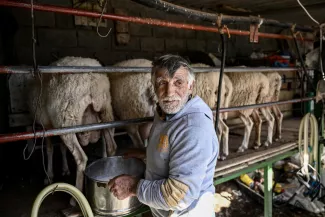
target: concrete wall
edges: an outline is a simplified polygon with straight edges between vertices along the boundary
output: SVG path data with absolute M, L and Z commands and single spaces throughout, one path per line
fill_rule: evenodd
M 220 40 L 220 36 L 215 33 L 176 29 L 129 23 L 129 31 L 131 38 L 129 44 L 125 45 L 117 45 L 115 35 L 114 22 L 109 20 L 107 28 L 100 28 L 100 32 L 103 34 L 107 32 L 109 28 L 114 28 L 106 39 L 98 36 L 95 27 L 75 26 L 74 21 L 74 16 L 48 12 L 35 12 L 36 22 L 37 55 L 38 63 L 42 65 L 48 64 L 56 59 L 56 57 L 62 57 L 68 55 L 75 55 L 89 57 L 95 57 L 105 64 L 112 64 L 116 62 L 130 58 L 151 58 L 166 53 L 175 53 L 190 50 L 199 50 L 217 53 Z M 15 37 L 15 50 L 19 64 L 32 64 L 31 35 L 31 24 L 30 11 L 25 9 L 12 9 L 13 14 L 19 25 L 18 31 Z M 128 15 L 135 16 L 156 18 L 179 22 L 193 22 L 193 20 L 181 16 L 171 15 L 151 9 L 142 6 L 129 0 L 111 0 L 108 8 L 108 12 L 112 12 L 116 9 L 123 9 L 127 10 Z M 260 39 L 260 44 L 250 44 L 248 36 L 231 36 L 228 45 L 228 56 L 230 57 L 250 55 L 253 49 L 262 48 L 265 50 L 276 50 L 277 46 L 276 40 L 272 39 Z M 48 4 L 72 7 L 70 0 L 41 0 L 38 2 Z M 273 32 L 273 29 L 262 27 L 261 31 Z M 247 26 L 232 26 L 246 29 L 250 28 Z M 212 25 L 205 22 L 205 25 Z M 194 22 L 200 25 L 200 22 Z

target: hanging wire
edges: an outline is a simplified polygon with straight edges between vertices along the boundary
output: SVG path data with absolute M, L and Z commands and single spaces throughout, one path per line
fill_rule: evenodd
M 310 18 L 310 19 L 316 23 L 316 24 L 320 25 L 320 23 L 312 17 L 308 11 L 307 10 L 302 4 L 299 0 L 297 0 L 298 3 Z
M 40 92 L 37 99 L 36 107 L 34 116 L 33 125 L 34 140 L 33 147 L 28 157 L 26 157 L 26 150 L 28 146 L 28 144 L 24 147 L 23 154 L 24 160 L 29 160 L 33 153 L 35 149 L 37 139 L 36 138 L 36 130 L 35 128 L 36 124 L 36 120 L 39 107 L 40 107 L 40 117 L 42 112 L 41 110 L 42 108 L 40 102 L 42 94 L 43 89 L 42 76 L 38 68 L 36 56 L 36 46 L 35 29 L 34 8 L 34 4 L 33 0 L 31 0 L 31 12 L 32 32 L 32 46 L 33 64 L 33 68 L 32 73 L 34 78 L 36 73 L 38 78 L 40 82 Z M 42 159 L 43 169 L 45 173 L 50 184 L 51 184 L 51 181 L 47 173 L 45 166 L 44 150 L 43 150 L 45 135 L 45 128 L 41 120 L 40 119 L 40 124 L 42 127 L 43 133 L 41 145 L 42 153 Z
M 222 45 L 222 50 L 221 63 L 219 79 L 217 101 L 216 111 L 216 115 L 215 128 L 217 132 L 218 132 L 218 130 L 219 114 L 221 99 L 221 95 L 222 83 L 224 71 L 226 58 L 226 41 L 224 33 L 222 33 L 220 34 Z
M 291 32 L 294 42 L 295 46 L 299 59 L 299 60 L 301 64 L 301 66 L 303 70 L 303 72 L 306 77 L 307 81 L 312 89 L 314 90 L 312 91 L 316 91 L 316 89 L 311 80 L 309 74 L 308 76 L 307 70 L 300 51 L 296 37 L 294 33 L 294 31 L 292 27 Z
M 322 53 L 322 44 L 323 36 L 322 29 L 325 24 L 320 24 L 317 20 L 313 18 L 307 10 L 302 4 L 299 0 L 297 0 L 298 3 L 310 18 L 313 21 L 319 26 L 320 30 L 320 41 L 319 58 L 320 70 L 322 74 L 323 80 L 325 80 L 325 74 L 323 70 Z
M 102 11 L 99 19 L 97 23 L 96 30 L 97 30 L 97 34 L 101 37 L 105 38 L 106 37 L 109 35 L 112 29 L 113 28 L 110 28 L 106 35 L 101 35 L 99 32 L 99 25 L 102 20 L 103 15 L 106 8 L 107 8 L 107 4 L 108 0 L 105 0 L 105 3 L 103 7 L 102 6 Z

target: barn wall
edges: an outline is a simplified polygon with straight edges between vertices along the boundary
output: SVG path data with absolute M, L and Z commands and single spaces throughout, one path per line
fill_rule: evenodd
M 48 12 L 35 12 L 36 22 L 37 52 L 38 63 L 42 65 L 46 65 L 60 57 L 68 55 L 74 55 L 88 57 L 95 57 L 105 64 L 112 64 L 130 58 L 151 58 L 166 53 L 175 53 L 190 50 L 199 50 L 217 53 L 220 40 L 220 36 L 215 33 L 176 29 L 129 23 L 129 32 L 131 36 L 130 42 L 126 45 L 117 45 L 115 35 L 114 22 L 109 20 L 107 28 L 100 28 L 100 33 L 105 34 L 111 26 L 113 30 L 107 38 L 99 38 L 94 27 L 75 26 L 74 21 L 74 16 Z M 31 24 L 30 11 L 25 9 L 13 9 L 14 15 L 19 25 L 19 29 L 15 37 L 15 50 L 20 64 L 32 64 L 31 47 Z M 170 15 L 151 9 L 147 8 L 128 0 L 111 0 L 107 11 L 112 13 L 116 9 L 125 9 L 128 15 L 135 16 L 156 18 L 179 22 L 188 22 L 200 24 L 200 22 L 195 22 L 182 16 Z M 260 39 L 260 44 L 250 44 L 247 36 L 231 36 L 228 40 L 228 57 L 249 56 L 253 49 L 261 48 L 265 50 L 276 50 L 277 42 L 273 39 Z M 40 3 L 55 5 L 72 7 L 71 0 L 39 0 Z M 244 29 L 249 29 L 249 26 L 232 26 Z M 273 31 L 271 28 L 266 30 L 264 26 L 260 31 Z M 212 25 L 206 22 L 205 25 Z

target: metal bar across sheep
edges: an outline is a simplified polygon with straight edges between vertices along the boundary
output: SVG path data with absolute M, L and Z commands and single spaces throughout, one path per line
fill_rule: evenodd
M 196 30 L 220 33 L 220 29 L 230 35 L 237 35 L 250 36 L 250 31 L 230 29 L 223 27 L 221 29 L 216 27 L 211 27 L 199 25 L 188 24 L 182 23 L 178 23 L 156 19 L 125 16 L 113 14 L 109 14 L 106 13 L 102 15 L 102 19 L 108 19 L 136 23 L 149 25 L 162 26 L 173 28 L 185 29 Z M 53 12 L 81 16 L 97 18 L 101 18 L 101 13 L 91 12 L 90 11 L 71 8 L 38 4 L 34 4 L 33 9 L 40 11 Z M 4 0 L 0 2 L 0 6 L 6 6 L 31 9 L 31 6 L 29 3 L 26 3 L 11 1 Z M 292 36 L 277 34 L 257 32 L 257 37 L 271 38 L 278 39 L 287 39 L 292 40 L 293 38 Z M 313 41 L 312 39 L 308 39 L 301 37 L 296 40 L 309 41 Z
M 111 73 L 115 72 L 124 73 L 136 73 L 151 72 L 151 67 L 121 67 L 107 66 L 103 67 L 81 66 L 80 67 L 74 66 L 39 66 L 38 69 L 40 73 L 49 74 L 47 73 L 59 74 L 64 73 L 62 74 L 81 73 Z M 226 67 L 223 72 L 270 72 L 274 71 L 278 72 L 293 71 L 302 70 L 298 67 Z M 33 67 L 19 66 L 0 66 L 0 74 L 29 74 L 33 72 Z M 220 71 L 220 67 L 208 67 L 210 68 L 195 67 L 193 72 L 203 72 Z M 314 70 L 310 68 L 306 70 Z
M 120 121 L 115 121 L 104 123 L 84 125 L 67 127 L 63 128 L 51 129 L 43 131 L 36 131 L 35 134 L 32 132 L 15 133 L 11 134 L 0 135 L 0 144 L 3 143 L 18 141 L 31 139 L 36 138 L 49 137 L 67 134 L 72 133 L 77 133 L 81 132 L 97 130 L 101 130 L 107 128 L 115 128 L 133 124 L 140 124 L 149 122 L 153 121 L 153 117 L 148 117 L 144 118 L 132 119 Z M 246 109 L 259 108 L 268 106 L 288 104 L 302 102 L 310 101 L 315 99 L 315 97 L 306 97 L 308 98 L 296 99 L 268 103 L 249 105 L 245 106 L 241 106 L 229 108 L 221 108 L 219 111 L 220 113 L 225 112 L 241 110 Z

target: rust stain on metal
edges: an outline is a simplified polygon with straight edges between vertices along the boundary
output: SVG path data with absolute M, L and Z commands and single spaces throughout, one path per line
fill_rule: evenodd
M 10 142 L 26 140 L 33 139 L 36 137 L 36 138 L 49 137 L 55 136 L 55 134 L 48 133 L 46 130 L 44 134 L 43 131 L 36 131 L 35 136 L 34 133 L 29 132 L 17 133 L 10 134 L 0 135 L 0 144 L 2 143 L 6 143 Z
M 8 71 L 7 67 L 3 66 L 0 66 L 0 74 L 4 73 L 3 74 L 9 73 L 9 69 Z

